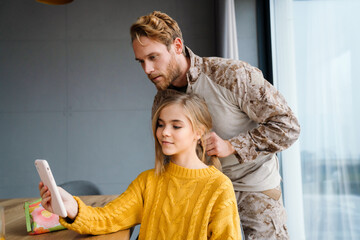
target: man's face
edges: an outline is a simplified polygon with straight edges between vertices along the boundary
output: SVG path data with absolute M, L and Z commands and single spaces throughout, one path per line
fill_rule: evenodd
M 144 71 L 147 75 L 149 79 L 153 82 L 158 90 L 163 90 L 167 89 L 170 84 L 180 77 L 180 68 L 178 63 L 176 59 L 176 54 L 172 45 L 169 51 L 164 44 L 142 36 L 140 38 L 141 44 L 136 38 L 132 43 L 135 56 L 136 60 L 140 63 Z

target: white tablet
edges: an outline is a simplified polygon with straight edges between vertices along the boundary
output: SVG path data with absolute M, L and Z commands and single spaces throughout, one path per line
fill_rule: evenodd
M 51 203 L 54 213 L 62 217 L 67 217 L 67 213 L 64 204 L 62 200 L 57 186 L 48 163 L 46 160 L 42 160 L 38 159 L 36 160 L 35 161 L 35 165 L 42 182 L 43 182 L 45 186 L 47 186 L 51 193 Z

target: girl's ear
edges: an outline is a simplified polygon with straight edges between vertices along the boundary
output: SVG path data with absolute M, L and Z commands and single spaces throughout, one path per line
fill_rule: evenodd
M 200 129 L 196 132 L 196 139 L 199 140 L 203 137 L 206 137 L 204 136 L 205 134 L 205 130 L 202 128 Z
M 194 137 L 194 139 L 193 140 L 197 142 L 199 142 L 202 136 L 201 131 L 196 131 Z

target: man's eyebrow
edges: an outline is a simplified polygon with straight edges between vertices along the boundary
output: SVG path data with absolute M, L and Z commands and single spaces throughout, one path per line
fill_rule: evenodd
M 152 55 L 156 55 L 159 53 L 155 52 L 152 52 L 148 54 L 145 56 L 145 58 L 151 56 Z M 136 61 L 143 61 L 143 59 L 135 58 Z

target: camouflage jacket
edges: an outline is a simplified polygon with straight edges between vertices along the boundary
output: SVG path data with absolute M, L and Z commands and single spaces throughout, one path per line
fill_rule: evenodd
M 286 149 L 298 139 L 300 131 L 300 127 L 297 119 L 283 97 L 274 86 L 265 80 L 260 70 L 243 61 L 227 59 L 216 57 L 200 57 L 194 54 L 190 49 L 186 48 L 191 65 L 187 75 L 188 84 L 186 93 L 194 93 L 205 99 L 213 119 L 213 131 L 223 138 L 229 140 L 237 152 L 221 160 L 223 171 L 232 181 L 236 191 L 262 191 L 277 187 L 280 183 L 279 167 L 276 153 Z M 159 93 L 154 99 L 153 110 L 157 107 Z

